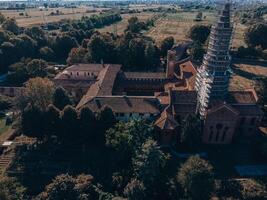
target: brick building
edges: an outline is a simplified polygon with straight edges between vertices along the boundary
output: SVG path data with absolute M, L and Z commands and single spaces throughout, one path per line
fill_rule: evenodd
M 118 120 L 127 120 L 137 118 L 145 118 L 153 121 L 161 143 L 169 144 L 176 143 L 179 137 L 179 123 L 189 115 L 199 115 L 203 121 L 203 127 L 202 142 L 209 144 L 230 144 L 235 138 L 242 137 L 252 137 L 256 132 L 262 117 L 262 112 L 257 105 L 258 97 L 253 89 L 242 91 L 229 91 L 228 87 L 231 69 L 231 58 L 229 54 L 232 27 L 230 21 L 230 5 L 226 4 L 223 9 L 219 13 L 218 21 L 212 28 L 208 50 L 202 65 L 198 67 L 188 58 L 184 58 L 186 45 L 176 46 L 168 52 L 166 72 L 124 72 L 120 65 L 102 64 L 82 64 L 69 67 L 55 78 L 55 83 L 64 87 L 75 95 L 81 98 L 77 106 L 77 109 L 87 106 L 95 113 L 99 112 L 104 106 L 109 106 L 114 112 Z

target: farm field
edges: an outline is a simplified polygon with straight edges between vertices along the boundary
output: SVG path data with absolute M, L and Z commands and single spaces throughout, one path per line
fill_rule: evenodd
M 198 23 L 199 24 L 212 24 L 212 23 L 215 19 L 215 17 L 213 13 L 209 12 L 203 13 L 204 14 L 202 15 L 207 17 L 203 21 L 199 22 L 194 21 L 197 12 L 184 12 L 183 11 L 173 14 L 167 14 L 166 18 L 161 19 L 156 22 L 155 27 L 151 28 L 146 34 L 156 40 L 156 42 L 160 42 L 165 38 L 171 36 L 173 36 L 175 40 L 177 43 L 182 42 L 188 40 L 186 36 L 187 33 L 192 26 Z
M 210 25 L 215 21 L 216 17 L 215 13 L 211 12 L 203 12 L 203 17 L 205 17 L 206 18 L 202 21 L 198 22 L 194 21 L 195 17 L 198 12 L 197 11 L 191 12 L 186 12 L 182 11 L 174 14 L 169 14 L 164 18 L 160 20 L 157 21 L 155 26 L 146 33 L 149 36 L 153 38 L 158 42 L 160 42 L 165 38 L 171 36 L 173 36 L 175 40 L 177 43 L 185 41 L 189 40 L 188 39 L 186 35 L 187 33 L 193 25 L 197 24 L 201 24 Z M 235 31 L 233 41 L 233 48 L 237 48 L 240 46 L 245 45 L 243 35 L 247 27 L 246 26 L 239 23 L 238 22 L 235 26 Z
M 15 18 L 19 26 L 26 27 L 43 24 L 44 23 L 55 22 L 59 21 L 63 19 L 79 19 L 83 16 L 89 16 L 93 14 L 96 14 L 104 10 L 102 9 L 96 9 L 92 7 L 82 6 L 78 8 L 52 8 L 44 9 L 34 8 L 22 10 L 1 10 L 0 12 L 5 16 L 11 18 Z M 55 15 L 51 15 L 52 12 L 55 13 L 57 12 L 58 9 L 59 14 Z M 20 14 L 23 13 L 23 15 Z
M 254 87 L 255 85 L 255 79 L 258 78 L 263 77 L 267 77 L 267 64 L 263 64 L 257 63 L 253 64 L 241 63 L 237 63 L 233 65 L 233 71 L 234 73 L 230 81 L 230 89 L 233 90 L 239 90 L 250 89 Z

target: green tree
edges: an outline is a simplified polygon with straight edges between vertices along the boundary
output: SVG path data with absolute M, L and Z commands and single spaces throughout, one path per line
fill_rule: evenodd
M 91 38 L 88 44 L 88 49 L 89 51 L 93 62 L 99 63 L 102 61 L 106 63 L 108 62 L 110 63 L 114 63 L 114 59 L 116 54 L 115 49 L 113 42 L 113 40 L 110 35 L 106 34 L 94 34 Z
M 202 25 L 195 25 L 189 30 L 188 37 L 191 39 L 195 42 L 199 43 L 204 44 L 208 38 L 208 37 L 210 33 L 210 29 L 212 29 L 208 26 Z
M 51 61 L 55 59 L 55 54 L 54 52 L 50 47 L 46 46 L 44 47 L 43 47 L 39 49 L 39 53 L 42 59 L 46 60 L 47 61 Z
M 261 184 L 255 180 L 251 179 L 246 179 L 248 180 L 242 180 L 240 181 L 241 187 L 241 195 L 240 199 L 249 200 L 258 200 L 265 199 L 267 195 L 267 192 L 265 186 L 262 184 Z
M 210 196 L 214 189 L 214 182 L 213 167 L 206 161 L 202 159 L 197 156 L 192 156 L 182 165 L 178 172 L 177 179 L 179 183 L 180 183 L 188 197 L 190 197 L 193 199 L 209 199 Z
M 57 87 L 54 92 L 53 97 L 53 103 L 58 109 L 62 110 L 65 106 L 70 105 L 72 104 L 69 95 L 68 95 L 66 90 L 62 87 Z
M 75 179 L 71 176 L 67 174 L 63 174 L 54 178 L 52 182 L 46 186 L 45 191 L 40 194 L 38 198 L 41 200 L 60 200 L 58 199 L 71 200 L 78 199 L 78 195 L 79 195 L 77 190 L 75 190 Z
M 245 33 L 245 40 L 248 45 L 253 47 L 260 46 L 263 48 L 261 49 L 266 49 L 267 47 L 266 34 L 267 36 L 267 24 L 265 23 L 257 23 L 250 26 Z
M 13 19 L 7 19 L 2 23 L 2 27 L 3 29 L 11 32 L 15 34 L 18 34 L 19 32 L 20 31 L 18 26 L 16 20 L 12 18 Z
M 201 142 L 201 124 L 199 119 L 194 115 L 188 115 L 185 120 L 182 121 L 181 130 L 181 138 L 180 136 L 181 141 L 180 141 L 183 145 L 191 150 L 196 150 L 199 146 Z
M 76 48 L 72 48 L 69 54 L 67 59 L 67 63 L 68 65 L 72 65 L 78 63 L 87 63 L 88 61 L 86 56 L 88 52 L 87 49 L 80 47 Z
M 45 123 L 44 130 L 46 135 L 48 136 L 55 135 L 59 135 L 57 134 L 61 131 L 60 128 L 60 110 L 58 110 L 53 104 L 49 105 L 47 110 L 44 115 L 44 125 Z
M 0 109 L 1 111 L 9 109 L 13 106 L 14 102 L 13 98 L 7 96 L 1 95 L 0 96 Z
M 79 138 L 77 138 L 78 128 L 78 117 L 77 112 L 75 108 L 69 105 L 63 109 L 61 117 L 62 134 L 63 134 L 61 139 L 67 142 L 70 142 L 74 140 L 72 139 L 76 140 Z
M 0 24 L 1 24 L 6 20 L 5 16 L 1 13 L 0 14 Z
M 163 56 L 166 56 L 167 55 L 167 51 L 171 49 L 173 47 L 174 43 L 174 38 L 172 36 L 165 38 L 161 43 L 160 48 L 162 57 Z
M 28 63 L 26 67 L 27 73 L 28 71 L 28 75 L 30 78 L 39 77 L 46 77 L 47 74 L 46 69 L 48 66 L 47 62 L 43 60 L 39 59 L 34 59 Z
M 189 50 L 190 54 L 193 59 L 194 60 L 198 61 L 202 61 L 203 57 L 205 53 L 205 49 L 204 51 L 202 44 L 198 43 L 195 43 L 197 44 L 193 44 L 195 45 Z
M 123 163 L 127 163 L 127 166 L 128 165 L 133 155 L 134 155 L 136 151 L 140 149 L 141 145 L 150 137 L 152 137 L 153 133 L 152 134 L 153 129 L 151 125 L 146 124 L 144 121 L 138 120 L 131 120 L 133 121 L 125 122 L 118 122 L 114 127 L 114 128 L 109 129 L 106 133 L 106 145 L 116 150 L 120 159 Z
M 89 107 L 83 107 L 80 112 L 79 115 L 79 120 L 81 136 L 81 140 L 83 140 L 83 142 L 87 142 L 91 144 L 93 144 L 96 139 L 97 135 L 96 127 L 96 123 L 97 123 L 95 115 L 91 110 Z
M 144 49 L 145 56 L 146 68 L 149 69 L 156 69 L 160 64 L 160 59 L 159 52 L 156 46 L 151 42 L 149 42 L 146 46 L 145 51 Z
M 142 146 L 141 150 L 137 153 L 137 155 L 133 160 L 134 171 L 136 176 L 138 180 L 142 181 L 146 189 L 146 193 L 153 197 L 158 195 L 160 190 L 162 189 L 162 185 L 166 183 L 164 169 L 165 168 L 168 157 L 160 150 L 160 148 L 155 141 L 151 140 L 147 140 Z
M 40 140 L 43 139 L 44 135 L 44 124 L 43 122 L 44 116 L 43 117 L 44 114 L 38 107 L 34 106 L 28 105 L 23 111 L 21 115 L 21 126 L 23 134 L 24 134 L 30 137 L 35 137 Z
M 138 18 L 136 17 L 132 17 L 128 20 L 128 24 L 126 30 L 129 31 L 133 33 L 139 33 L 141 31 L 142 27 Z
M 72 48 L 79 46 L 75 38 L 68 36 L 70 35 L 65 34 L 61 34 L 57 36 L 55 40 L 54 47 L 55 54 L 57 59 L 65 61 L 67 59 L 68 55 Z
M 132 179 L 131 182 L 128 183 L 124 190 L 124 194 L 127 198 L 129 200 L 144 200 L 145 198 L 145 189 L 144 184 L 140 181 L 136 179 Z
M 129 46 L 129 55 L 128 57 L 130 66 L 135 68 L 137 67 L 142 70 L 145 65 L 145 61 L 144 63 L 145 57 L 145 42 L 143 38 L 135 38 L 131 40 L 130 39 Z
M 0 47 L 0 64 L 1 62 L 0 68 L 0 72 L 2 73 L 7 71 L 9 65 L 17 61 L 18 57 L 18 55 L 16 55 L 16 49 L 15 45 L 14 45 L 10 42 L 3 42 Z
M 29 28 L 28 28 L 24 31 L 25 33 L 26 34 L 36 41 L 37 41 L 38 46 L 39 48 L 43 46 L 47 45 L 47 38 L 46 34 L 43 29 L 39 26 L 34 26 Z
M 3 200 L 23 200 L 25 197 L 25 191 L 26 189 L 14 178 L 10 178 L 4 177 L 6 178 L 1 178 L 0 183 L 0 199 Z
M 104 106 L 101 110 L 98 118 L 102 128 L 104 131 L 104 132 L 108 129 L 112 127 L 116 123 L 116 119 L 112 109 L 110 107 L 106 106 Z
M 30 105 L 39 108 L 43 113 L 52 102 L 52 98 L 54 91 L 54 86 L 52 82 L 49 79 L 45 78 L 41 78 L 37 77 L 39 78 L 33 78 L 26 82 L 24 91 L 21 96 L 18 97 L 17 102 L 18 107 L 23 111 L 27 106 L 28 105 Z

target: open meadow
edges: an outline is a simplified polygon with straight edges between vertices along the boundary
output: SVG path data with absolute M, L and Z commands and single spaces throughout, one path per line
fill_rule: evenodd
M 197 24 L 211 25 L 215 20 L 216 16 L 214 12 L 203 12 L 203 20 L 201 21 L 195 21 L 195 18 L 198 12 L 198 11 L 187 12 L 181 11 L 177 13 L 166 14 L 168 15 L 166 17 L 156 21 L 155 27 L 151 28 L 146 34 L 156 40 L 156 42 L 160 42 L 165 38 L 171 36 L 173 36 L 175 40 L 177 43 L 185 41 L 188 41 L 187 34 L 191 27 Z M 235 23 L 235 31 L 233 39 L 233 48 L 237 48 L 243 45 L 245 45 L 244 40 L 244 31 L 245 31 L 247 27 L 246 26 L 239 23 Z
M 104 10 L 99 8 L 98 9 L 91 7 L 83 6 L 81 6 L 77 8 L 62 8 L 64 7 L 56 8 L 46 8 L 48 9 L 42 8 L 33 8 L 22 10 L 1 10 L 0 12 L 5 16 L 11 18 L 15 18 L 19 26 L 23 27 L 27 27 L 35 25 L 40 25 L 45 23 L 56 22 L 57 22 L 63 19 L 79 19 L 83 16 L 89 16 L 93 14 L 97 14 Z
M 267 79 L 267 63 L 263 63 L 257 62 L 256 61 L 252 64 L 253 63 L 247 63 L 243 62 L 235 63 L 233 65 L 233 75 L 230 81 L 230 89 L 233 90 L 242 90 L 251 89 L 255 87 L 255 82 L 258 78 L 262 78 L 266 77 Z

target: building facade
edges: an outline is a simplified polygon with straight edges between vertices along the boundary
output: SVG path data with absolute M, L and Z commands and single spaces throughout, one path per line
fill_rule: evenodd
M 153 121 L 160 143 L 169 144 L 177 143 L 180 136 L 179 127 L 182 120 L 186 120 L 188 115 L 199 115 L 203 121 L 203 127 L 202 142 L 208 144 L 229 144 L 239 137 L 250 137 L 255 135 L 262 117 L 262 112 L 257 104 L 258 99 L 256 93 L 253 89 L 242 91 L 230 91 L 228 87 L 231 74 L 231 57 L 229 53 L 233 27 L 231 21 L 230 4 L 226 4 L 218 15 L 218 20 L 216 24 L 212 26 L 207 54 L 204 57 L 202 65 L 198 67 L 188 58 L 183 59 L 188 45 L 183 44 L 176 46 L 168 52 L 167 64 L 165 72 L 124 72 L 120 65 L 102 64 L 95 64 L 75 65 L 68 68 L 55 78 L 55 83 L 62 86 L 71 92 L 77 91 L 82 88 L 81 97 L 76 108 L 79 109 L 87 105 L 93 112 L 98 113 L 106 106 L 110 107 L 114 112 L 117 119 L 126 121 L 132 119 L 142 118 Z M 84 87 L 79 87 L 81 83 Z

